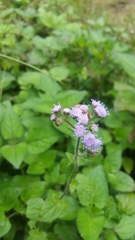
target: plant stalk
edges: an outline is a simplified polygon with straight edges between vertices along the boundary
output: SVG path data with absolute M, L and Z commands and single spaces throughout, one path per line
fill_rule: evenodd
M 63 193 L 60 198 L 61 199 L 65 196 L 69 189 L 69 186 L 72 181 L 72 180 L 75 176 L 78 169 L 79 161 L 79 153 L 78 155 L 79 151 L 80 138 L 78 138 L 77 141 L 75 151 L 75 161 L 73 170 L 71 175 L 65 188 Z

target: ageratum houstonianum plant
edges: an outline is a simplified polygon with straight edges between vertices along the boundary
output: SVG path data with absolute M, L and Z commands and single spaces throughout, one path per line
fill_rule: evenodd
M 74 135 L 77 139 L 75 150 L 75 154 L 74 159 L 75 159 L 74 166 L 73 170 L 66 187 L 61 197 L 61 199 L 64 197 L 67 192 L 69 188 L 69 186 L 72 180 L 75 176 L 78 168 L 79 166 L 79 158 L 80 156 L 84 156 L 88 154 L 94 154 L 98 153 L 103 143 L 102 144 L 102 139 L 98 138 L 98 126 L 99 125 L 94 122 L 97 117 L 102 118 L 106 117 L 109 113 L 108 109 L 104 106 L 104 104 L 99 101 L 94 100 L 92 99 L 90 104 L 89 105 L 83 104 L 79 104 L 72 107 L 71 109 L 67 108 L 63 108 L 60 104 L 54 105 L 54 107 L 52 110 L 52 114 L 50 119 L 55 122 L 57 126 L 61 125 L 65 122 L 69 124 Z M 70 121 L 70 119 L 74 119 L 74 126 Z M 83 146 L 81 153 L 80 151 L 81 145 Z

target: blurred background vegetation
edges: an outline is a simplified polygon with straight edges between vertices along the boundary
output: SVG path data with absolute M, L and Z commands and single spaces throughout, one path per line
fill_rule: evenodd
M 92 166 L 97 165 L 102 162 L 105 157 L 111 157 L 112 153 L 119 158 L 121 152 L 122 160 L 121 169 L 135 179 L 135 62 L 135 0 L 107 0 L 103 1 L 97 0 L 50 0 L 46 1 L 36 0 L 31 1 L 27 0 L 2 0 L 0 4 L 0 108 L 1 134 L 0 142 L 1 152 L 0 160 L 1 164 L 1 189 L 5 189 L 5 179 L 11 180 L 11 175 L 13 178 L 12 186 L 16 187 L 18 182 L 23 185 L 23 179 L 19 178 L 17 181 L 16 175 L 31 177 L 28 181 L 37 184 L 37 179 L 43 179 L 47 182 L 45 196 L 48 189 L 52 188 L 59 189 L 66 181 L 67 177 L 60 176 L 59 171 L 59 164 L 60 158 L 64 158 L 65 151 L 72 152 L 75 140 L 71 138 L 71 134 L 66 127 L 62 127 L 56 130 L 55 126 L 51 125 L 49 118 L 53 104 L 60 102 L 63 107 L 70 107 L 80 102 L 89 104 L 91 98 L 102 101 L 110 110 L 110 116 L 101 121 L 100 135 L 104 143 L 102 154 L 98 155 L 91 164 Z M 40 185 L 40 193 L 33 192 L 37 185 L 33 185 L 32 191 L 27 192 L 26 186 L 23 186 L 23 192 L 19 193 L 13 198 L 8 196 L 10 201 L 16 202 L 16 205 L 12 204 L 7 208 L 8 214 L 11 218 L 14 211 L 25 214 L 23 210 L 25 202 L 34 196 L 38 197 L 43 194 L 43 187 Z M 6 231 L 0 227 L 1 231 L 0 236 L 4 236 L 4 240 L 20 239 L 24 237 L 24 230 L 20 227 L 25 225 L 25 218 L 19 219 L 17 229 L 14 225 L 17 218 L 14 218 L 12 228 L 12 234 L 6 234 L 10 228 L 8 224 Z M 16 133 L 18 130 L 14 128 L 15 138 L 11 140 L 9 132 L 8 134 L 2 129 L 11 129 L 6 122 L 10 117 L 14 118 L 14 113 L 20 120 L 23 128 L 18 135 Z M 54 157 L 50 158 L 57 162 L 57 166 L 53 163 L 44 166 L 44 158 L 46 155 L 46 151 L 50 151 L 50 156 L 54 156 L 54 151 L 58 152 L 57 158 Z M 7 146 L 11 148 L 13 143 L 16 148 L 17 155 L 10 149 L 7 153 Z M 5 117 L 5 111 L 10 108 L 10 114 Z M 38 161 L 43 164 L 43 170 L 39 164 Z M 16 200 L 20 194 L 22 200 Z M 19 144 L 23 144 L 20 151 Z M 5 202 L 3 196 L 1 202 Z M 55 238 L 50 236 L 50 240 Z M 47 171 L 44 177 L 45 170 Z

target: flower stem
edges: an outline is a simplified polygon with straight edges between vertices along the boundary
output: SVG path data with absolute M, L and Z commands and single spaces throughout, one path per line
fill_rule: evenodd
M 61 199 L 65 196 L 69 189 L 69 186 L 72 181 L 72 180 L 75 176 L 78 169 L 78 165 L 79 155 L 78 156 L 79 149 L 80 139 L 79 137 L 76 144 L 75 153 L 75 161 L 73 170 L 66 186 L 63 193 L 60 198 Z

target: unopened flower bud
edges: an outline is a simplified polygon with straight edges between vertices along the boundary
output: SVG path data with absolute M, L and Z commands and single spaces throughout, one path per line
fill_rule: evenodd
M 56 125 L 59 126 L 63 124 L 63 119 L 59 117 L 60 118 L 56 118 L 55 121 Z

